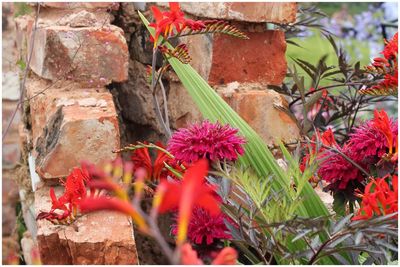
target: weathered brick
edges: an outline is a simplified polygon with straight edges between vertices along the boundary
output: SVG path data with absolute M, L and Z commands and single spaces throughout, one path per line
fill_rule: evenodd
M 45 220 L 38 220 L 38 233 L 37 238 L 41 259 L 43 264 L 109 264 L 138 264 L 136 248 L 131 220 L 127 216 L 111 211 L 103 211 L 88 214 L 81 216 L 71 225 L 55 225 Z M 49 186 L 41 186 L 35 193 L 35 205 L 36 213 L 49 210 L 51 206 L 51 201 L 49 195 Z M 57 195 L 62 194 L 62 187 L 56 187 L 55 191 Z
M 297 7 L 296 3 L 290 2 L 283 3 L 275 2 L 242 2 L 244 3 L 236 2 L 203 2 L 199 3 L 183 2 L 180 5 L 182 10 L 193 15 L 200 17 L 225 20 L 232 20 L 248 22 L 262 22 L 281 23 L 285 24 L 295 22 L 296 19 Z M 162 6 L 167 6 L 167 3 L 157 3 Z
M 20 158 L 20 149 L 18 143 L 19 138 L 18 129 L 18 124 L 20 120 L 21 116 L 18 110 L 11 125 L 3 142 L 2 147 L 2 160 L 3 168 L 12 168 L 16 165 Z M 7 128 L 15 109 L 17 105 L 17 101 L 11 101 L 3 100 L 2 111 L 3 118 L 2 123 L 3 134 Z
M 112 96 L 105 88 L 80 88 L 75 84 L 68 84 L 57 89 L 51 83 L 38 79 L 29 79 L 27 83 L 27 96 L 31 99 L 29 103 L 34 152 L 33 154 L 36 159 L 36 170 L 42 179 L 58 178 L 67 176 L 73 167 L 78 166 L 81 160 L 87 160 L 97 163 L 106 160 L 110 160 L 116 157 L 112 150 L 119 148 L 120 140 L 118 120 Z M 79 90 L 78 95 L 75 90 Z
M 202 121 L 203 117 L 196 105 L 191 97 L 188 92 L 181 83 L 171 81 L 169 85 L 168 104 L 168 108 L 170 117 L 171 127 L 177 129 L 182 127 L 186 127 L 193 123 L 198 123 Z
M 231 92 L 221 92 L 222 96 L 232 108 L 258 133 L 268 145 L 276 145 L 278 141 L 291 142 L 297 141 L 300 136 L 298 127 L 295 121 L 291 116 L 288 110 L 287 103 L 283 97 L 278 93 L 272 90 L 248 90 L 245 85 L 241 84 L 237 91 Z
M 28 38 L 28 34 L 32 29 L 32 28 L 34 21 L 33 17 L 28 15 L 23 15 L 25 16 L 19 16 L 14 19 L 16 32 L 15 39 L 16 46 L 18 51 L 19 57 L 21 59 L 25 62 L 27 62 L 27 54 Z
M 101 25 L 90 27 L 76 27 L 48 25 L 45 24 L 38 28 L 35 36 L 34 47 L 30 67 L 38 76 L 51 80 L 66 79 L 76 81 L 90 87 L 103 86 L 110 83 L 111 81 L 120 82 L 127 80 L 128 70 L 128 50 L 126 42 L 121 29 L 113 25 Z M 30 47 L 28 43 L 28 52 Z
M 286 44 L 284 32 L 278 31 L 267 31 L 265 32 L 246 32 L 250 39 L 244 40 L 225 35 L 215 35 L 213 40 L 212 59 L 211 68 L 208 81 L 211 85 L 225 84 L 236 81 L 239 82 L 250 82 L 268 84 L 280 85 L 285 77 L 287 68 L 285 56 Z

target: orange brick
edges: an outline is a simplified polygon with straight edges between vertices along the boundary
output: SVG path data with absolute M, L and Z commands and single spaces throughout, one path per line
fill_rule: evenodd
M 76 84 L 71 84 L 59 88 L 49 87 L 51 83 L 38 79 L 29 79 L 27 83 L 27 96 L 31 99 L 29 104 L 30 108 L 30 116 L 32 125 L 33 155 L 36 159 L 36 171 L 42 179 L 62 178 L 68 175 L 72 168 L 79 165 L 81 160 L 87 160 L 97 163 L 113 159 L 117 156 L 111 151 L 119 148 L 120 142 L 118 119 L 111 94 L 104 88 L 78 88 Z M 42 94 L 37 94 L 47 88 Z
M 126 216 L 117 212 L 107 211 L 102 211 L 84 215 L 80 217 L 71 225 L 54 225 L 48 221 L 44 220 L 37 221 L 38 229 L 37 239 L 41 258 L 43 264 L 83 265 L 90 264 L 102 265 L 117 264 L 138 264 L 135 240 L 134 239 L 132 221 Z M 35 207 L 36 213 L 49 210 L 51 206 L 51 201 L 49 195 L 49 187 L 44 185 L 35 192 Z M 62 195 L 62 187 L 56 187 L 55 191 L 57 195 Z

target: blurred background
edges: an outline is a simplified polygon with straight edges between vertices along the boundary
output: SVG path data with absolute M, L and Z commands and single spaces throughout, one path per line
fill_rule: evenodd
M 398 2 L 387 2 L 385 3 L 299 3 L 299 8 L 303 8 L 316 7 L 326 15 L 326 17 L 320 16 L 314 24 L 331 33 L 354 61 L 361 61 L 361 65 L 368 65 L 373 57 L 377 57 L 384 46 L 384 39 L 388 39 L 392 38 L 398 27 Z M 288 45 L 287 52 L 287 56 L 288 62 L 292 62 L 290 58 L 306 58 L 308 62 L 316 63 L 323 55 L 328 54 L 328 61 L 335 59 L 334 52 L 328 41 L 321 33 L 319 28 L 303 27 L 303 31 L 299 33 L 291 39 L 303 47 L 302 48 L 292 45 Z M 332 60 L 332 64 L 337 63 Z

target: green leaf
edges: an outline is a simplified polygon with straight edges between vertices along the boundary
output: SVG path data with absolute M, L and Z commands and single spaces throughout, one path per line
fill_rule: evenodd
M 334 200 L 333 203 L 333 209 L 336 213 L 337 215 L 341 216 L 345 216 L 346 214 L 346 205 L 347 201 L 344 195 L 340 193 L 337 193 L 333 195 Z

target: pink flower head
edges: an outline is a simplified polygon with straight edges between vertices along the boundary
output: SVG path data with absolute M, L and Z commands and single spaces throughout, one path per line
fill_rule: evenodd
M 182 128 L 175 132 L 169 141 L 168 146 L 168 150 L 174 155 L 176 160 L 181 162 L 190 164 L 202 158 L 206 158 L 212 161 L 221 160 L 228 160 L 233 161 L 237 160 L 238 156 L 243 154 L 244 150 L 242 146 L 245 142 L 244 138 L 237 136 L 238 129 L 233 128 L 228 125 L 223 126 L 217 122 L 214 124 L 206 120 L 199 124 L 195 124 L 187 128 Z
M 188 239 L 193 243 L 198 244 L 202 244 L 204 240 L 207 245 L 213 244 L 214 240 L 225 239 L 231 239 L 232 237 L 228 232 L 228 230 L 224 222 L 224 219 L 229 219 L 222 213 L 215 215 L 211 215 L 208 211 L 204 209 L 199 207 L 195 207 L 192 212 L 191 219 L 188 228 Z M 172 224 L 172 234 L 177 235 L 177 224 Z
M 369 120 L 355 129 L 354 133 L 350 134 L 349 145 L 351 150 L 351 154 L 353 155 L 352 159 L 358 162 L 369 164 L 373 164 L 377 163 L 382 156 L 386 153 L 389 148 L 389 145 L 387 139 L 383 133 L 376 127 L 375 128 L 373 120 Z M 397 139 L 397 121 L 392 121 L 391 119 L 390 124 L 391 131 Z
M 348 185 L 349 181 L 356 181 L 361 182 L 364 178 L 360 170 L 348 161 L 341 155 L 329 150 L 327 150 L 320 156 L 326 158 L 321 164 L 319 169 L 318 174 L 321 178 L 331 184 L 331 187 L 336 187 L 340 190 L 345 190 Z M 343 153 L 350 158 L 354 158 L 351 154 L 348 144 L 345 144 L 342 150 Z

